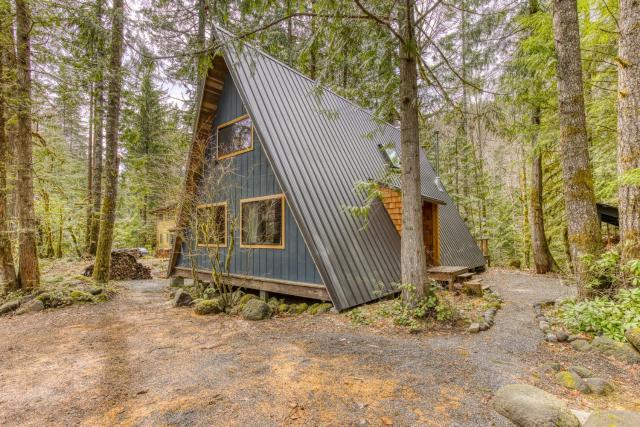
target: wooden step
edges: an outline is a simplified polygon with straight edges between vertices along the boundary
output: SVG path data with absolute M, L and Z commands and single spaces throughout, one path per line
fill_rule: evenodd
M 483 294 L 483 290 L 481 282 L 478 280 L 469 280 L 462 283 L 463 289 L 466 293 L 473 295 L 482 296 Z
M 457 277 L 457 279 L 461 281 L 465 281 L 470 279 L 473 278 L 474 274 L 473 272 L 466 272 L 468 273 L 459 274 Z

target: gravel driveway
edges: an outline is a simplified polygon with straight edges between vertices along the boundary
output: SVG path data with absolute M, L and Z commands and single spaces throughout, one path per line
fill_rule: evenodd
M 123 290 L 112 302 L 96 305 L 84 305 L 0 319 L 0 425 L 231 425 L 254 426 L 289 425 L 392 425 L 469 426 L 508 425 L 507 421 L 491 410 L 490 398 L 499 386 L 516 381 L 534 383 L 558 394 L 562 392 L 537 374 L 539 365 L 548 361 L 570 362 L 576 359 L 608 377 L 620 378 L 620 399 L 610 405 L 639 409 L 628 382 L 638 383 L 639 373 L 612 362 L 574 353 L 569 346 L 546 344 L 533 322 L 532 303 L 571 294 L 557 279 L 493 269 L 482 278 L 504 297 L 505 304 L 491 330 L 478 334 L 385 334 L 368 327 L 353 327 L 343 315 L 332 314 L 278 318 L 261 322 L 250 322 L 224 315 L 196 316 L 189 309 L 172 308 L 167 301 L 166 281 L 158 280 L 123 283 Z M 578 399 L 571 405 L 584 408 L 605 402 Z

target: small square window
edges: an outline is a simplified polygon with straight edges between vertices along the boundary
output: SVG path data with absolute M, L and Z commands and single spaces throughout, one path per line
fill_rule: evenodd
M 251 118 L 247 115 L 245 115 L 219 126 L 217 130 L 217 159 L 223 159 L 253 150 L 253 128 Z
M 241 247 L 250 248 L 267 248 L 284 249 L 284 220 L 285 204 L 283 195 L 270 196 L 241 200 Z
M 197 246 L 205 246 L 226 247 L 227 221 L 227 203 L 225 203 L 207 204 L 197 206 L 196 225 L 196 232 Z

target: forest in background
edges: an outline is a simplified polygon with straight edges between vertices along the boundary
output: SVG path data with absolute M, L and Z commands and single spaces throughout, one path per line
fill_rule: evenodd
M 561 271 L 569 272 L 567 230 L 560 152 L 556 62 L 550 2 L 461 0 L 418 3 L 415 10 L 429 17 L 416 24 L 416 39 L 419 44 L 419 96 L 420 144 L 435 165 L 437 145 L 439 172 L 474 237 L 488 239 L 493 264 L 533 269 L 531 223 L 543 219 L 550 252 Z M 270 54 L 375 113 L 382 120 L 399 124 L 399 82 L 397 44 L 392 34 L 372 19 L 361 19 L 359 4 L 320 0 L 298 1 L 186 1 L 142 0 L 123 4 L 124 21 L 121 112 L 119 126 L 119 185 L 113 247 L 154 247 L 154 209 L 178 201 L 192 125 L 196 86 L 214 46 L 211 28 L 216 23 L 252 42 Z M 81 256 L 91 245 L 91 218 L 100 195 L 102 159 L 105 145 L 107 79 L 112 29 L 111 2 L 101 0 L 30 2 L 33 146 L 33 171 L 38 253 L 41 257 Z M 617 126 L 618 6 L 617 0 L 578 1 L 588 140 L 597 202 L 617 204 L 619 178 L 616 166 Z M 12 160 L 13 150 L 8 149 L 8 230 L 15 247 L 17 240 L 17 180 L 19 163 Z M 14 40 L 15 7 L 10 0 L 1 0 L 4 44 Z M 387 2 L 370 2 L 367 7 L 384 12 Z M 542 193 L 542 205 L 536 210 L 537 195 Z M 532 178 L 532 172 L 541 178 L 538 186 Z

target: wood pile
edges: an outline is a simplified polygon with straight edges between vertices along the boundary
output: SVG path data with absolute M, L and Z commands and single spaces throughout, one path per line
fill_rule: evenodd
M 120 251 L 119 250 L 111 252 L 110 276 L 110 280 L 137 280 L 152 279 L 150 268 L 137 262 L 136 257 L 129 251 Z M 92 276 L 94 265 L 92 264 L 84 270 L 83 275 L 88 277 Z

